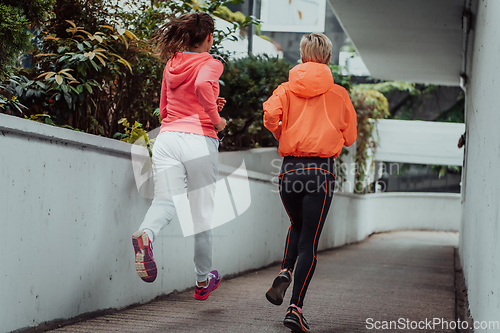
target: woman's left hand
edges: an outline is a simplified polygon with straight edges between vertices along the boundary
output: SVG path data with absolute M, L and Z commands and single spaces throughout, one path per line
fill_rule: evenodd
M 226 103 L 226 102 L 225 98 L 221 97 L 218 97 L 216 101 L 217 107 L 218 112 L 220 112 L 223 108 Z

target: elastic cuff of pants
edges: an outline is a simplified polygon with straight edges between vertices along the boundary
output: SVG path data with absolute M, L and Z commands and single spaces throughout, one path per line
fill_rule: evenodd
M 208 274 L 204 275 L 197 275 L 197 282 L 203 282 L 207 280 L 208 276 Z
M 154 234 L 152 230 L 147 228 L 143 228 L 145 229 L 141 230 L 147 233 L 149 238 L 150 238 L 151 242 L 154 242 Z

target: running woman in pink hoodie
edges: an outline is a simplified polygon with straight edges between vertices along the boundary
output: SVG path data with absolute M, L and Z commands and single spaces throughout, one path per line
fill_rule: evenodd
M 211 223 L 218 170 L 218 152 L 219 142 L 217 134 L 225 128 L 226 120 L 218 115 L 226 101 L 219 97 L 219 78 L 223 71 L 223 64 L 208 53 L 213 45 L 214 20 L 207 13 L 195 13 L 180 16 L 172 19 L 158 30 L 155 37 L 163 59 L 167 61 L 163 76 L 160 105 L 160 112 L 162 119 L 161 130 L 153 149 L 153 167 L 155 187 L 154 199 L 138 231 L 133 234 L 132 239 L 135 255 L 135 264 L 138 275 L 144 282 L 153 282 L 157 275 L 157 267 L 153 257 L 152 244 L 162 228 L 170 222 L 176 213 L 174 202 L 176 195 L 182 195 L 187 189 L 195 237 L 195 253 L 194 257 L 196 277 L 194 298 L 200 300 L 208 298 L 209 294 L 219 286 L 220 280 L 217 270 L 211 270 L 212 262 L 212 238 Z

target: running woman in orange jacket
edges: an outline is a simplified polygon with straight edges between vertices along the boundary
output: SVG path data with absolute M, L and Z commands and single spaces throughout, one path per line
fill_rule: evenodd
M 292 296 L 283 324 L 295 332 L 309 332 L 309 326 L 302 313 L 304 298 L 315 269 L 318 242 L 333 197 L 335 181 L 335 166 L 334 158 L 338 157 L 343 147 L 352 145 L 357 138 L 356 121 L 356 114 L 346 89 L 334 83 L 331 71 L 327 64 L 331 61 L 332 43 L 324 34 L 307 34 L 302 38 L 300 46 L 302 63 L 294 67 L 289 74 L 289 82 L 282 83 L 264 104 L 264 125 L 279 141 L 279 154 L 284 157 L 279 179 L 281 199 L 290 219 L 291 223 L 286 239 L 282 269 L 265 296 L 274 305 L 281 305 L 286 291 L 292 280 L 292 275 L 294 271 L 294 280 Z

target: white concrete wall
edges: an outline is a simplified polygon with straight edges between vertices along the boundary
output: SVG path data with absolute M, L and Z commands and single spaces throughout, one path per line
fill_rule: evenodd
M 0 332 L 6 332 L 56 319 L 72 317 L 83 313 L 109 308 L 119 308 L 138 302 L 148 301 L 159 295 L 191 287 L 195 280 L 193 261 L 193 237 L 184 238 L 177 218 L 165 228 L 154 245 L 155 258 L 159 264 L 159 278 L 152 284 L 142 283 L 135 273 L 131 235 L 139 226 L 151 202 L 138 195 L 133 176 L 129 144 L 72 131 L 0 114 L 0 227 L 3 232 L 0 283 Z M 261 209 L 250 209 L 233 221 L 214 230 L 214 267 L 224 275 L 264 266 L 277 260 L 282 256 L 282 244 L 270 240 L 285 238 L 286 222 L 282 213 L 279 197 L 271 192 L 270 178 L 250 172 L 254 178 L 250 183 L 253 205 Z
M 114 140 L 102 138 L 0 114 L 0 223 L 3 253 L 0 257 L 0 332 L 8 332 L 57 319 L 63 319 L 102 309 L 119 308 L 135 303 L 148 301 L 159 295 L 192 287 L 195 278 L 193 263 L 193 237 L 184 238 L 177 218 L 164 229 L 154 244 L 155 258 L 159 264 L 159 276 L 153 284 L 142 283 L 135 273 L 131 235 L 140 224 L 150 202 L 139 195 L 134 181 L 130 155 L 130 145 Z M 221 163 L 238 167 L 244 158 L 250 178 L 251 207 L 233 221 L 214 229 L 214 268 L 224 275 L 261 267 L 281 259 L 287 229 L 289 222 L 272 181 L 280 161 L 275 148 L 221 154 Z M 460 197 L 456 195 L 399 193 L 366 195 L 338 194 L 333 202 L 320 243 L 320 250 L 361 240 L 373 232 L 400 229 L 421 229 L 454 230 L 458 229 Z
M 500 101 L 499 97 L 500 87 L 500 18 L 500 0 L 481 0 L 478 5 L 478 11 L 475 20 L 473 53 L 469 74 L 469 82 L 466 93 L 466 125 L 467 129 L 466 160 L 463 176 L 463 217 L 460 240 L 460 255 L 467 287 L 471 314 L 476 321 L 498 321 L 500 317 L 500 177 L 499 169 L 500 161 Z M 498 330 L 479 330 L 484 331 L 498 332 Z
M 385 119 L 379 119 L 376 125 L 376 132 L 379 138 L 375 159 L 380 161 L 425 164 L 463 166 L 464 150 L 457 147 L 458 140 L 465 130 L 465 124 L 428 121 L 416 121 Z
M 340 246 L 362 240 L 369 235 L 375 232 L 383 232 L 395 230 L 425 230 L 458 231 L 461 219 L 460 202 L 460 195 L 443 193 L 382 193 L 363 195 L 336 193 L 319 244 L 320 250 Z

